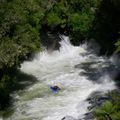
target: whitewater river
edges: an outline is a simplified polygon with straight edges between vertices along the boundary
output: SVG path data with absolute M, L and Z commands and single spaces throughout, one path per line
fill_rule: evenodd
M 90 106 L 86 100 L 93 92 L 98 91 L 102 93 L 112 90 L 116 88 L 115 84 L 113 81 L 116 71 L 114 71 L 115 65 L 113 58 L 99 57 L 93 52 L 88 48 L 87 43 L 77 47 L 70 44 L 68 37 L 62 36 L 62 39 L 60 43 L 61 46 L 59 50 L 56 50 L 52 52 L 49 52 L 46 50 L 37 54 L 32 61 L 26 61 L 21 64 L 20 70 L 28 75 L 32 75 L 37 78 L 37 82 L 31 85 L 25 89 L 20 92 L 16 92 L 12 95 L 14 100 L 13 106 L 14 112 L 8 117 L 2 119 L 5 120 L 60 120 L 66 116 L 71 116 L 76 119 L 83 119 L 84 115 L 88 111 L 87 107 Z M 62 88 L 58 93 L 53 93 L 49 87 L 56 84 Z

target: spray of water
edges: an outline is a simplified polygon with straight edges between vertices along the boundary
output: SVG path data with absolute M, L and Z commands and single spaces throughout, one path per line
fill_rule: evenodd
M 77 47 L 70 44 L 69 38 L 65 36 L 61 36 L 62 38 L 60 45 L 61 45 L 60 49 L 49 53 L 47 50 L 43 51 L 36 55 L 34 59 L 31 61 L 26 61 L 21 64 L 21 66 L 20 70 L 25 73 L 35 76 L 37 78 L 38 82 L 25 90 L 20 94 L 15 93 L 14 99 L 16 99 L 16 103 L 15 101 L 14 106 L 15 111 L 14 112 L 10 117 L 5 119 L 6 120 L 60 120 L 65 116 L 71 116 L 77 119 L 79 118 L 83 118 L 85 113 L 88 112 L 87 108 L 89 105 L 86 101 L 87 97 L 93 92 L 98 91 L 103 92 L 103 93 L 113 89 L 115 89 L 115 85 L 110 75 L 109 68 L 109 66 L 113 63 L 108 59 L 103 57 L 99 57 L 90 51 L 90 49 L 87 49 L 87 45 L 85 44 Z M 53 93 L 49 87 L 50 86 L 55 84 L 60 85 L 62 89 L 57 93 Z

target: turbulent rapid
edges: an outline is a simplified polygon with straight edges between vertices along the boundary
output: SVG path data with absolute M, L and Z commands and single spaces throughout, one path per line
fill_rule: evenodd
M 86 100 L 93 92 L 97 92 L 105 93 L 110 90 L 116 89 L 115 83 L 113 82 L 114 76 L 116 73 L 113 68 L 115 66 L 112 60 L 105 57 L 99 57 L 85 44 L 78 46 L 73 46 L 70 42 L 68 37 L 63 36 L 61 41 L 59 50 L 55 50 L 52 52 L 45 50 L 35 55 L 34 59 L 31 61 L 26 61 L 21 64 L 20 70 L 28 75 L 32 75 L 37 78 L 37 82 L 23 90 L 19 94 L 19 92 L 13 94 L 14 101 L 13 106 L 14 110 L 12 114 L 8 117 L 4 118 L 4 120 L 60 120 L 66 116 L 70 116 L 76 119 L 84 119 L 84 114 L 88 112 L 88 108 L 89 104 Z M 54 93 L 49 87 L 56 84 L 60 85 L 62 89 L 58 93 Z

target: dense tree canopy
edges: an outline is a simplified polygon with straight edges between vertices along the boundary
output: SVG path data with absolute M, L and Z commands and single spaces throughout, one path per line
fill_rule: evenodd
M 118 40 L 120 37 L 120 33 L 119 35 L 120 29 L 120 14 L 119 16 L 120 10 L 120 4 L 119 0 L 102 0 L 100 5 L 97 11 L 96 10 L 95 18 L 93 24 L 92 30 L 90 31 L 92 35 L 90 37 L 94 38 L 100 45 L 102 47 L 101 51 L 102 53 L 106 53 L 111 54 L 116 49 L 115 44 L 116 42 L 116 45 L 118 48 L 117 50 L 119 50 L 119 42 Z

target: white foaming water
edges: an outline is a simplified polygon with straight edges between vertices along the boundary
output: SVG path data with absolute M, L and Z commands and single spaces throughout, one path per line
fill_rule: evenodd
M 32 61 L 25 61 L 21 66 L 21 71 L 28 74 L 35 76 L 37 78 L 38 82 L 30 87 L 24 90 L 21 94 L 17 94 L 16 92 L 15 96 L 16 102 L 14 103 L 14 107 L 15 111 L 10 117 L 5 119 L 6 120 L 60 120 L 64 117 L 67 116 L 71 116 L 77 119 L 79 118 L 83 118 L 85 113 L 88 111 L 87 108 L 89 105 L 85 100 L 87 99 L 90 94 L 96 91 L 106 92 L 115 88 L 114 82 L 110 79 L 109 72 L 102 69 L 109 65 L 110 64 L 106 62 L 110 60 L 108 60 L 102 57 L 98 57 L 94 54 L 88 52 L 91 52 L 87 49 L 86 45 L 79 46 L 77 47 L 70 44 L 69 39 L 68 37 L 62 36 L 62 41 L 60 42 L 61 46 L 59 50 L 53 51 L 54 52 L 50 53 L 47 51 L 40 52 Z M 62 89 L 59 93 L 53 93 L 48 86 L 56 84 L 61 85 Z M 87 74 L 90 72 L 93 72 L 92 76 L 94 76 L 94 72 L 96 72 L 96 71 L 101 75 L 96 78 L 97 82 L 93 81 L 91 75 Z M 75 67 L 78 63 L 80 67 Z

